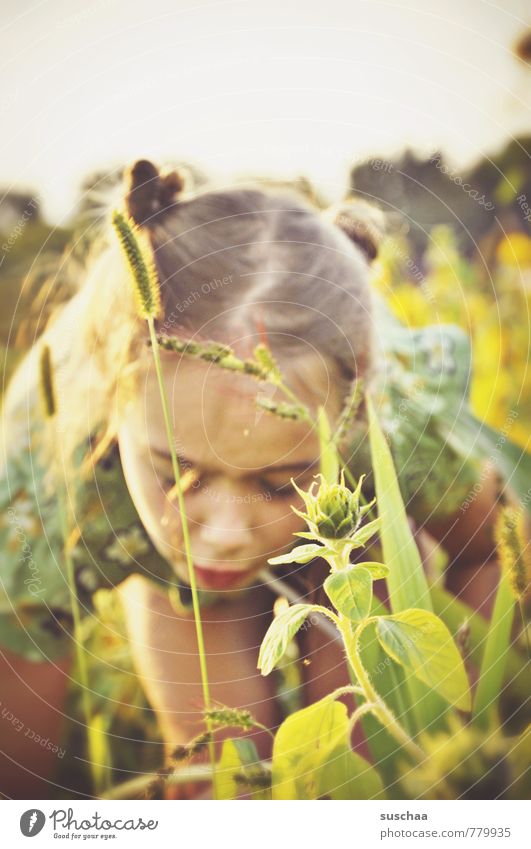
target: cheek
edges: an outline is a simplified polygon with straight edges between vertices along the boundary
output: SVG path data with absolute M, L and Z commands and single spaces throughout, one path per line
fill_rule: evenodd
M 161 521 L 164 513 L 167 500 L 161 482 L 154 472 L 149 463 L 145 462 L 144 458 L 136 452 L 128 440 L 122 439 L 119 443 L 123 471 L 128 489 L 136 509 L 143 524 L 150 535 L 156 535 L 161 533 Z
M 167 500 L 161 489 L 160 484 L 157 480 L 147 476 L 140 476 L 134 493 L 131 493 L 139 516 L 147 531 L 152 537 L 164 535 L 167 522 L 164 517 L 167 512 Z
M 292 536 L 296 531 L 303 530 L 305 526 L 305 522 L 291 510 L 291 504 L 296 502 L 296 498 L 291 500 L 287 499 L 273 499 L 263 502 L 260 506 L 260 510 L 255 513 L 257 530 L 263 538 L 269 540 L 276 546 L 281 546 L 290 542 L 295 543 L 296 539 Z

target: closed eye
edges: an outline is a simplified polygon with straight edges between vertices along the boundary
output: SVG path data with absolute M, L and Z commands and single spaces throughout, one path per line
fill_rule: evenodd
M 280 485 L 274 484 L 268 481 L 264 480 L 261 485 L 274 497 L 277 498 L 286 498 L 294 495 L 294 489 L 291 482 L 284 484 Z
M 266 479 L 262 479 L 262 484 L 273 497 L 284 498 L 290 498 L 294 501 L 297 501 L 299 497 L 291 481 L 291 480 L 284 483 L 275 483 Z M 307 478 L 306 475 L 302 481 L 296 481 L 298 486 L 303 489 L 305 489 L 309 487 L 313 478 Z
M 186 478 L 193 474 L 197 474 L 195 466 L 185 457 L 179 455 L 177 458 L 181 480 L 184 484 Z M 172 467 L 171 462 L 164 464 L 164 468 L 160 473 L 160 478 L 165 488 L 170 489 L 175 486 L 175 478 Z

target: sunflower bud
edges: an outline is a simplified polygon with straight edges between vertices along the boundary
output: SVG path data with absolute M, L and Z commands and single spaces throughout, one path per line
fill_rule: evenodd
M 320 475 L 321 481 L 318 491 L 314 496 L 313 490 L 317 482 L 315 480 L 307 493 L 296 487 L 299 494 L 304 498 L 307 514 L 295 511 L 307 521 L 311 529 L 315 531 L 317 535 L 326 539 L 338 539 L 346 537 L 353 533 L 359 526 L 363 513 L 359 506 L 359 497 L 363 478 L 361 478 L 354 492 L 350 491 L 344 484 L 344 478 L 342 474 L 340 483 L 328 484 L 322 475 Z

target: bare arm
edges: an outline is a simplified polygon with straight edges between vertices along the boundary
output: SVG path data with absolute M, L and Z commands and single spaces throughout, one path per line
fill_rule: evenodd
M 63 709 L 69 678 L 70 659 L 64 659 L 56 663 L 33 663 L 5 650 L 0 650 L 0 794 L 5 798 L 31 799 L 49 797 L 53 778 L 61 757 L 66 753 L 60 746 L 64 726 Z
M 424 527 L 443 547 L 448 552 L 450 560 L 446 575 L 446 586 L 455 595 L 486 616 L 491 612 L 499 576 L 499 571 L 494 540 L 494 527 L 499 508 L 497 496 L 498 492 L 498 475 L 493 469 L 481 476 L 477 493 L 460 507 L 454 515 L 443 521 L 429 521 Z
M 167 750 L 188 741 L 204 729 L 202 710 L 203 700 L 194 621 L 192 616 L 182 617 L 176 614 L 166 596 L 141 577 L 135 575 L 121 585 L 120 591 L 125 610 L 132 651 L 138 673 L 149 701 L 156 712 Z M 259 646 L 271 619 L 272 598 L 257 587 L 234 601 L 203 608 L 203 625 L 212 700 L 233 707 L 248 708 L 257 720 L 269 728 L 274 728 L 279 720 L 272 679 L 261 676 L 256 668 Z M 253 738 L 261 755 L 269 758 L 270 739 L 264 731 Z

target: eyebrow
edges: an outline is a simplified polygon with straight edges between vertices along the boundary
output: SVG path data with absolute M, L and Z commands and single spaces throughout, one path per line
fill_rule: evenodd
M 264 468 L 264 471 L 273 473 L 287 471 L 294 471 L 301 470 L 303 471 L 315 466 L 318 460 L 314 460 L 312 461 L 295 463 L 291 464 L 287 464 L 275 466 L 269 466 Z
M 302 461 L 295 463 L 290 463 L 281 465 L 264 467 L 260 471 L 268 473 L 303 471 L 311 468 L 318 463 L 318 459 L 310 461 Z M 158 457 L 165 460 L 170 460 L 171 456 L 168 449 L 151 448 L 151 452 Z M 195 463 L 191 458 L 185 457 L 193 466 Z M 183 458 L 184 455 L 181 455 L 177 449 L 177 456 Z M 260 470 L 250 470 L 250 474 L 251 472 Z

